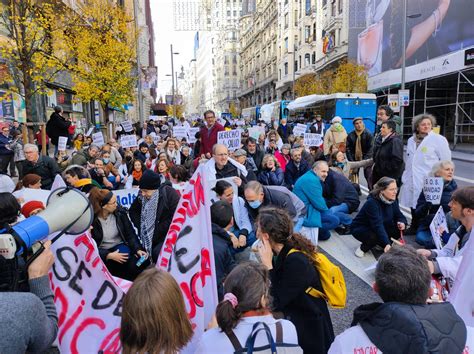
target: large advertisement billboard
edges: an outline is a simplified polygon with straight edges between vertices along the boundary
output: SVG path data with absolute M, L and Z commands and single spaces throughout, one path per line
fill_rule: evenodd
M 459 52 L 460 58 L 464 59 L 464 49 L 474 46 L 474 17 L 472 13 L 474 4 L 473 0 L 408 0 L 407 7 L 406 65 L 412 69 L 407 71 L 407 81 L 416 80 L 419 74 L 424 78 L 436 76 L 444 73 L 462 69 L 458 67 L 458 60 L 451 54 Z M 350 17 L 350 55 L 367 68 L 369 75 L 369 90 L 399 83 L 402 60 L 403 9 L 405 0 L 356 0 L 351 2 Z M 444 57 L 449 61 L 433 62 L 429 62 Z M 459 60 L 459 64 L 464 65 L 463 60 Z

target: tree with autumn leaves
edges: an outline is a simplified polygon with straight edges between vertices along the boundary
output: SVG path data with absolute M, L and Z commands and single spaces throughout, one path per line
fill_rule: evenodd
M 367 73 L 365 67 L 346 60 L 341 62 L 335 71 L 331 70 L 325 70 L 315 73 L 305 75 L 297 79 L 295 85 L 295 92 L 298 97 L 314 94 L 329 94 L 341 92 L 348 93 L 367 92 Z
M 22 96 L 25 102 L 27 121 L 32 122 L 32 101 L 35 94 L 44 94 L 48 92 L 47 84 L 53 82 L 57 74 L 67 70 L 71 76 L 76 98 L 84 102 L 94 100 L 99 102 L 106 113 L 110 107 L 121 107 L 125 104 L 133 101 L 135 84 L 137 79 L 136 61 L 136 33 L 133 19 L 115 2 L 104 0 L 92 0 L 77 2 L 75 9 L 68 8 L 61 1 L 10 0 L 1 7 L 0 26 L 6 29 L 7 36 L 1 44 L 1 56 L 7 62 L 8 74 L 2 76 L 3 80 L 0 84 L 8 84 L 9 90 Z M 32 130 L 28 140 L 33 141 Z

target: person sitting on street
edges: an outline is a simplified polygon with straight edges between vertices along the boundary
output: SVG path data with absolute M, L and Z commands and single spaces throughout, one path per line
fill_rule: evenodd
M 257 180 L 256 172 L 254 171 L 258 171 L 258 170 L 257 166 L 254 166 L 254 162 L 252 158 L 248 159 L 247 156 L 247 152 L 243 149 L 237 149 L 237 150 L 233 152 L 233 159 L 238 162 L 246 168 L 247 172 L 248 173 L 246 177 L 247 181 L 250 181 Z
M 291 161 L 287 164 L 284 176 L 285 176 L 285 183 L 288 189 L 292 190 L 297 180 L 303 175 L 310 170 L 310 166 L 305 159 L 302 159 L 302 152 L 300 148 L 293 148 L 291 151 Z
M 338 217 L 340 221 L 340 227 L 335 229 L 339 234 L 344 235 L 349 234 L 352 221 L 350 214 L 356 211 L 360 204 L 358 193 L 353 184 L 344 176 L 330 169 L 325 177 L 324 175 L 319 176 L 323 183 L 323 195 L 330 213 L 332 213 Z
M 297 211 L 289 196 L 282 192 L 277 190 L 273 190 L 268 187 L 262 186 L 258 181 L 250 181 L 245 187 L 245 192 L 246 206 L 251 222 L 254 223 L 261 209 L 270 206 L 286 210 L 293 220 L 296 222 L 298 219 Z
M 42 189 L 50 190 L 52 186 L 55 176 L 61 173 L 58 165 L 54 159 L 48 156 L 39 155 L 39 151 L 37 146 L 33 144 L 25 144 L 24 149 L 26 159 L 23 163 L 21 170 L 22 176 L 21 174 L 20 178 L 28 174 L 36 174 L 41 176 Z
M 351 176 L 353 176 L 353 171 L 356 170 L 358 171 L 359 168 L 368 168 L 370 169 L 373 164 L 373 160 L 370 158 L 365 160 L 357 161 L 349 161 L 346 154 L 341 151 L 337 151 L 331 155 L 329 162 L 331 169 L 342 174 L 352 182 L 355 179 L 351 179 Z M 357 182 L 353 182 L 358 184 L 358 178 Z
M 104 167 L 104 163 L 102 159 L 98 158 L 93 161 L 93 167 L 89 169 L 89 173 L 92 179 L 97 182 L 100 186 L 102 188 L 106 188 L 111 190 L 115 188 L 113 183 L 109 181 L 108 176 L 109 175 L 108 170 Z
M 279 152 L 278 149 L 275 153 L 275 157 L 277 160 L 283 172 L 283 174 L 286 170 L 286 166 L 291 159 L 290 152 L 291 148 L 290 144 L 284 144 Z
M 258 174 L 259 170 L 259 168 L 262 164 L 263 158 L 265 154 L 264 152 L 259 146 L 256 139 L 249 137 L 245 146 L 244 149 L 247 153 L 247 159 L 252 159 L 254 163 L 255 167 L 254 170 L 255 174 Z
M 365 352 L 380 353 L 465 353 L 467 333 L 466 325 L 456 312 L 452 304 L 445 302 L 433 304 L 427 304 L 427 300 L 431 294 L 431 275 L 425 259 L 408 246 L 402 247 L 394 247 L 380 257 L 376 267 L 374 289 L 382 299 L 384 303 L 374 303 L 360 306 L 355 309 L 351 327 L 336 337 L 328 352 L 330 354 L 359 353 L 359 348 L 366 348 Z
M 139 149 L 134 152 L 134 159 L 137 159 L 145 163 L 147 156 L 149 153 L 149 149 L 148 145 L 144 142 L 143 142 L 139 144 Z
M 440 161 L 434 165 L 432 170 L 431 175 L 435 177 L 441 177 L 443 180 L 442 193 L 440 203 L 435 205 L 427 201 L 423 192 L 420 193 L 415 211 L 416 218 L 420 220 L 416 234 L 416 242 L 428 249 L 432 249 L 436 247 L 433 241 L 430 229 L 430 225 L 441 205 L 447 218 L 450 217 L 450 209 L 449 205 L 453 193 L 457 188 L 457 184 L 454 178 L 454 163 L 450 161 Z
M 362 243 L 355 252 L 356 256 L 361 258 L 369 251 L 376 246 L 380 246 L 386 253 L 389 250 L 393 239 L 400 239 L 402 231 L 406 229 L 407 221 L 400 209 L 396 198 L 398 189 L 396 182 L 393 178 L 386 177 L 382 177 L 374 186 L 367 200 L 351 224 L 351 231 L 353 236 Z
M 421 249 L 416 251 L 431 260 L 428 263 L 432 274 L 441 275 L 453 281 L 454 281 L 460 265 L 466 245 L 470 237 L 474 223 L 474 186 L 469 186 L 463 188 L 457 189 L 452 195 L 449 205 L 451 209 L 451 216 L 455 219 L 461 222 L 461 226 L 451 235 L 447 244 L 440 250 L 429 250 Z
M 262 169 L 258 177 L 259 182 L 263 185 L 268 186 L 284 186 L 284 173 L 274 155 L 267 154 L 264 157 L 262 164 Z

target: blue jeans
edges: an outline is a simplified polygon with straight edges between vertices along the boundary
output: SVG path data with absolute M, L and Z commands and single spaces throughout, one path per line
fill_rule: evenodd
M 319 234 L 318 239 L 321 240 L 326 240 L 330 238 L 331 234 L 330 235 L 330 230 L 332 230 L 339 226 L 341 222 L 338 216 L 334 214 L 328 210 L 329 211 L 325 211 L 321 212 L 321 218 L 322 226 L 319 231 Z
M 299 217 L 297 222 L 295 223 L 294 228 L 294 232 L 300 232 L 302 227 L 303 227 L 303 223 L 305 219 L 305 217 Z
M 352 219 L 349 214 L 349 209 L 347 204 L 346 203 L 342 203 L 342 204 L 335 206 L 332 207 L 328 210 L 335 215 L 340 218 L 340 223 L 347 226 L 347 225 L 351 225 L 352 221 Z
M 422 230 L 418 229 L 416 233 L 416 242 L 421 245 L 427 249 L 432 249 L 436 248 L 430 230 Z

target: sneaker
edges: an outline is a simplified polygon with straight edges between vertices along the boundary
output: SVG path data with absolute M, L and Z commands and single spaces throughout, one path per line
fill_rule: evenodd
M 366 253 L 361 250 L 360 246 L 356 249 L 355 254 L 355 256 L 359 258 L 363 258 L 365 254 Z
M 346 225 L 342 225 L 342 226 L 335 228 L 335 231 L 340 235 L 349 235 L 351 233 L 350 226 Z

